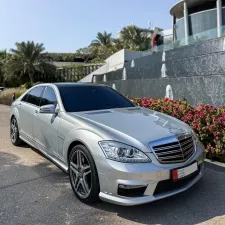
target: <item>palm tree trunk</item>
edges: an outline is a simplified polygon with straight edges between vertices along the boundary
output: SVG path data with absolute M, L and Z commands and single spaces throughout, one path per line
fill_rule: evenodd
M 29 71 L 29 75 L 31 86 L 33 86 L 34 82 L 34 75 L 33 71 Z

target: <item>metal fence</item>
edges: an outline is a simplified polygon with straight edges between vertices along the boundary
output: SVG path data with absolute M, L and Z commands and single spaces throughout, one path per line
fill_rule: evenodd
M 36 74 L 34 80 L 35 78 L 35 82 L 46 82 L 50 83 L 55 82 L 77 82 L 97 69 L 103 65 L 97 64 L 99 65 L 82 65 L 78 66 L 61 68 L 57 68 L 56 72 L 54 75 L 50 75 L 41 73 Z

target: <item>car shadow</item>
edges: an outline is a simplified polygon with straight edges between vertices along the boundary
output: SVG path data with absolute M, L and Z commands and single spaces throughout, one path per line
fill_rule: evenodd
M 225 168 L 206 162 L 206 168 L 204 176 L 198 183 L 187 191 L 172 197 L 143 205 L 128 207 L 115 205 L 104 202 L 88 205 L 81 203 L 74 195 L 70 186 L 68 176 L 56 167 L 49 161 L 45 160 L 35 165 L 25 165 L 21 163 L 17 156 L 8 153 L 4 153 L 0 155 L 0 178 L 4 185 L 0 186 L 0 196 L 4 196 L 5 204 L 0 204 L 0 208 L 3 213 L 3 219 L 7 220 L 8 224 L 17 222 L 14 217 L 8 217 L 7 213 L 13 212 L 24 224 L 67 224 L 68 221 L 74 225 L 79 218 L 79 224 L 91 224 L 87 222 L 94 224 L 118 224 L 117 221 L 126 221 L 126 224 L 132 224 L 133 222 L 141 224 L 163 224 L 168 225 L 181 224 L 189 225 L 209 221 L 217 217 L 225 216 Z M 32 150 L 44 157 L 38 150 L 34 149 Z M 110 222 L 110 218 L 114 218 L 115 221 Z M 46 195 L 50 196 L 46 201 Z M 25 208 L 28 203 L 29 208 Z M 33 217 L 29 217 L 30 213 Z M 14 195 L 14 200 L 11 199 Z M 18 209 L 15 207 L 19 205 Z
M 185 224 L 187 225 L 196 224 L 221 216 L 225 216 L 225 174 L 221 172 L 225 172 L 225 168 L 206 162 L 205 165 L 206 169 L 203 178 L 195 185 L 187 191 L 177 195 L 171 197 L 147 204 L 129 207 L 115 205 L 108 203 L 101 202 L 100 204 L 95 205 L 91 206 L 102 210 L 109 211 L 117 214 L 117 216 L 124 218 L 127 220 L 132 221 L 143 224 Z
M 29 145 L 23 142 L 18 146 L 16 147 L 18 148 L 31 148 Z

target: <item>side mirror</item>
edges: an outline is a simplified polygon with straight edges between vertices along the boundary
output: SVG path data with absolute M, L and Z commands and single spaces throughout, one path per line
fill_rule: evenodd
M 48 104 L 50 105 L 45 105 L 40 107 L 40 112 L 39 110 L 40 113 L 49 114 L 55 114 L 56 108 L 56 106 L 52 104 Z

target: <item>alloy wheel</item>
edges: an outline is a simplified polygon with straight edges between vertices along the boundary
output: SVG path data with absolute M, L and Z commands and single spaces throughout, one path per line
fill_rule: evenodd
M 91 167 L 88 159 L 86 155 L 83 151 L 79 150 L 78 150 L 76 151 L 75 151 L 70 160 L 70 167 L 71 181 L 73 186 L 76 193 L 80 198 L 84 199 L 88 197 L 91 191 L 92 185 Z
M 14 144 L 17 140 L 18 134 L 18 131 L 17 122 L 15 118 L 13 118 L 11 122 L 10 132 L 11 136 L 11 140 Z

